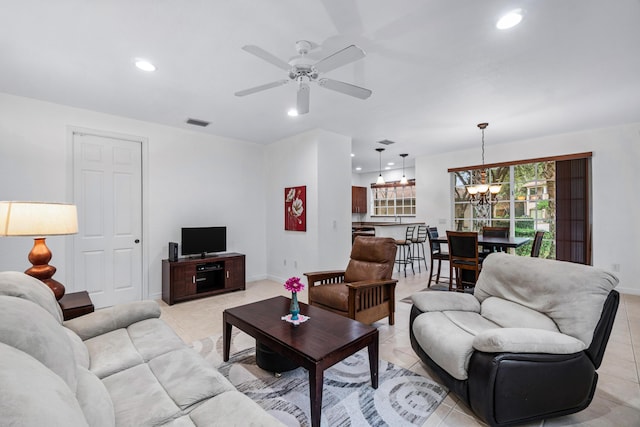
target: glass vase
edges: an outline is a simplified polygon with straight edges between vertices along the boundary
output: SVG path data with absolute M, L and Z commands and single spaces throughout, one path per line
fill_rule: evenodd
M 300 309 L 297 297 L 297 293 L 296 292 L 292 292 L 290 307 L 291 320 L 299 320 L 299 316 Z

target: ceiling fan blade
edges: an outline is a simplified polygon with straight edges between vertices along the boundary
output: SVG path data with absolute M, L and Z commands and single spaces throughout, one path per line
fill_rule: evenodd
M 236 92 L 235 91 L 235 96 L 239 97 L 249 95 L 261 91 L 276 87 L 281 86 L 290 82 L 290 80 L 281 80 L 265 84 L 251 88 Z
M 242 49 L 286 71 L 290 71 L 291 67 L 288 63 L 280 59 L 274 55 L 257 46 L 253 45 L 244 45 Z
M 365 52 L 355 45 L 351 45 L 326 57 L 317 62 L 314 67 L 318 72 L 322 73 L 327 72 L 344 65 L 362 58 L 365 56 Z
M 300 83 L 297 94 L 297 109 L 298 115 L 305 114 L 309 112 L 310 95 L 310 89 L 308 83 Z
M 333 90 L 348 95 L 362 99 L 366 99 L 372 94 L 371 90 L 357 86 L 347 83 L 335 80 L 323 78 L 323 79 L 318 80 L 318 84 L 323 87 L 327 89 Z

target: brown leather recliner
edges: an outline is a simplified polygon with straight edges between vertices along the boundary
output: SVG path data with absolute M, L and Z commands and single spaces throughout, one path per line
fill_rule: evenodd
M 397 247 L 394 239 L 390 238 L 357 236 L 354 241 L 347 270 L 340 270 L 306 273 L 308 285 L 309 304 L 326 309 L 349 318 L 369 324 L 388 316 L 389 324 L 394 325 L 395 297 L 395 287 L 397 280 L 391 278 L 393 271 Z

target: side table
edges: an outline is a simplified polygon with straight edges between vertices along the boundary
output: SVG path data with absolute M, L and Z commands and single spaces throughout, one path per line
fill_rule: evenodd
M 78 292 L 65 294 L 58 302 L 63 312 L 63 316 L 65 321 L 90 313 L 94 311 L 94 306 L 87 291 L 82 291 Z

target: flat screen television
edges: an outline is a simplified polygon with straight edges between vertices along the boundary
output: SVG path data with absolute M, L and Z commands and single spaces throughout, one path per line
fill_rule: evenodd
M 192 255 L 197 254 L 204 258 L 207 254 L 226 251 L 226 226 L 218 226 L 216 227 L 186 227 L 182 228 L 181 251 L 182 255 Z

